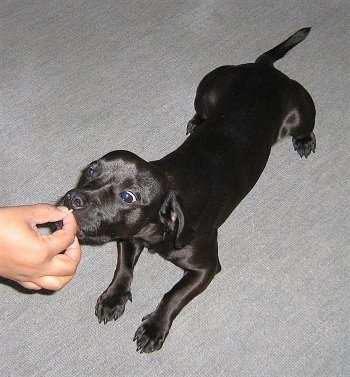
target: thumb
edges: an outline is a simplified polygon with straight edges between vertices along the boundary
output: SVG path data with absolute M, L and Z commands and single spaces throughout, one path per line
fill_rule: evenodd
M 74 215 L 68 212 L 69 213 L 64 214 L 63 221 L 63 227 L 52 234 L 48 235 L 43 235 L 42 238 L 49 248 L 50 253 L 53 255 L 57 254 L 65 250 L 69 247 L 72 246 L 72 249 L 77 249 L 76 245 L 78 242 L 76 238 L 76 234 L 78 229 L 76 221 Z M 73 246 L 75 242 L 74 247 Z

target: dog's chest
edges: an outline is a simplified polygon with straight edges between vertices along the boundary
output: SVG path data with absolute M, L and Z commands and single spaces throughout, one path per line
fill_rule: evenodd
M 186 254 L 185 252 L 185 248 L 181 249 L 175 249 L 172 242 L 164 241 L 158 244 L 159 245 L 147 247 L 148 251 L 152 254 L 157 254 L 163 258 L 164 259 L 173 263 L 177 265 L 179 261 L 183 259 Z

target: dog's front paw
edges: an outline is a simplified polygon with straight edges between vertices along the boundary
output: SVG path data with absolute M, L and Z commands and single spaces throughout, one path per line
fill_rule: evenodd
M 161 349 L 170 329 L 170 325 L 166 324 L 163 320 L 156 320 L 152 318 L 152 315 L 149 315 L 143 318 L 143 322 L 136 332 L 133 340 L 136 341 L 137 347 L 137 351 L 140 351 L 140 353 L 150 353 Z
M 301 157 L 305 156 L 306 159 L 311 153 L 311 152 L 315 152 L 316 146 L 316 138 L 313 132 L 309 136 L 302 138 L 294 138 L 294 136 L 292 140 L 294 148 L 294 149 L 300 156 Z
M 132 301 L 131 291 L 124 294 L 112 294 L 108 293 L 108 288 L 98 299 L 95 308 L 95 315 L 97 316 L 99 323 L 104 322 L 105 325 L 108 321 L 115 320 L 122 316 L 125 310 L 125 306 L 128 300 Z

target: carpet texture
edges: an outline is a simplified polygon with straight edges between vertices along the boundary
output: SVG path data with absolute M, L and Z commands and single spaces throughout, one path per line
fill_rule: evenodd
M 153 310 L 163 295 L 181 277 L 181 271 L 155 255 L 143 253 L 136 267 L 132 303 L 128 304 L 124 316 L 116 322 L 99 325 L 94 315 L 95 301 L 112 278 L 116 259 L 115 244 L 98 247 L 83 246 L 83 257 L 74 281 L 55 294 L 26 293 L 3 281 L 0 285 L 0 376 L 205 376 L 322 377 L 349 376 L 349 246 L 350 242 L 349 125 L 349 7 L 345 1 L 331 0 L 260 1 L 256 0 L 151 1 L 91 0 L 1 0 L 0 5 L 0 150 L 1 161 L 0 205 L 16 205 L 55 201 L 76 184 L 82 167 L 111 150 L 128 149 L 147 159 L 158 159 L 184 141 L 186 123 L 194 115 L 193 102 L 197 84 L 206 73 L 220 65 L 251 62 L 260 54 L 276 45 L 301 27 L 313 26 L 309 37 L 275 66 L 305 86 L 313 97 L 317 110 L 316 127 L 317 151 L 306 160 L 295 154 L 290 138 L 283 140 L 273 148 L 267 167 L 258 183 L 219 231 L 220 260 L 223 268 L 206 291 L 187 306 L 175 321 L 162 350 L 150 355 L 138 355 L 132 339 L 142 317 Z

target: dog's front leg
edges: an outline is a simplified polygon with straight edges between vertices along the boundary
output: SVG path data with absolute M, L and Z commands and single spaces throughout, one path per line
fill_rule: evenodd
M 101 295 L 97 301 L 95 309 L 95 313 L 99 321 L 99 323 L 104 322 L 105 324 L 109 321 L 118 319 L 124 312 L 126 303 L 128 300 L 132 301 L 131 288 L 131 284 L 133 276 L 133 271 L 139 257 L 143 249 L 141 245 L 128 241 L 117 241 L 118 251 L 118 257 L 117 266 L 112 281 L 106 290 Z
M 143 322 L 136 332 L 134 339 L 137 343 L 137 350 L 142 352 L 149 353 L 158 350 L 161 348 L 170 329 L 172 322 L 185 305 L 204 290 L 209 285 L 219 268 L 219 264 L 215 264 L 204 269 L 186 270 L 181 280 L 167 293 L 166 293 L 155 311 L 149 315 L 143 318 Z

